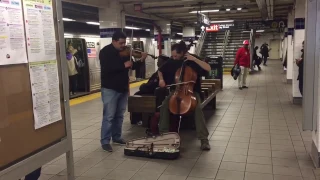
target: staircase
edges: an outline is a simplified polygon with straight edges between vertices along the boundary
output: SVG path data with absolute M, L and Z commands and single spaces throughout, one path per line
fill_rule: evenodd
M 206 36 L 203 45 L 201 49 L 200 57 L 204 58 L 208 56 L 213 55 L 219 56 L 222 55 L 224 44 L 224 40 L 225 32 L 209 32 L 211 33 L 206 33 Z
M 237 50 L 241 47 L 243 46 L 243 41 L 246 40 L 250 40 L 250 33 L 248 32 L 243 32 L 243 30 L 237 30 L 235 31 L 218 32 L 206 33 L 206 34 L 202 45 L 200 49 L 200 58 L 204 58 L 211 55 L 220 56 L 224 57 L 223 58 L 223 62 L 224 72 L 230 72 L 233 66 Z

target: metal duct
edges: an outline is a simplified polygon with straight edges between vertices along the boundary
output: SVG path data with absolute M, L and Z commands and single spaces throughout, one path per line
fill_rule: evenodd
M 256 0 L 258 6 L 261 13 L 261 15 L 263 20 L 267 20 L 268 18 L 268 7 L 266 1 L 269 1 L 267 0 Z

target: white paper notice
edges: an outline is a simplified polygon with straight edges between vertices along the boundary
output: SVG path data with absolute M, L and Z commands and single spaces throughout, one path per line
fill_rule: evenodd
M 62 119 L 61 113 L 60 94 L 59 87 L 58 68 L 56 59 L 51 61 L 35 62 L 29 63 L 30 76 L 31 82 L 33 102 L 33 107 L 35 123 L 35 130 L 58 121 Z
M 22 7 L 21 0 L 0 0 L 0 65 L 18 64 L 23 63 L 28 63 L 27 56 L 25 46 L 26 43 L 24 33 L 24 29 L 22 11 Z
M 55 32 L 53 15 L 52 0 L 42 0 L 40 3 L 35 0 L 24 0 L 24 10 L 26 29 L 27 42 L 28 56 L 30 62 L 36 62 L 48 60 L 56 60 L 56 49 Z

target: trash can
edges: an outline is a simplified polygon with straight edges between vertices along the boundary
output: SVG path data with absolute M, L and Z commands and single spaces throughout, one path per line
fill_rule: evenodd
M 206 57 L 205 60 L 211 67 L 211 71 L 209 72 L 205 78 L 208 79 L 220 79 L 221 81 L 221 89 L 223 89 L 223 58 L 221 56 L 217 56 L 211 55 Z

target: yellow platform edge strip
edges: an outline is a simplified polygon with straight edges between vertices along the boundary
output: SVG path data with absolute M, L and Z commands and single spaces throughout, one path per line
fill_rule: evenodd
M 84 96 L 70 100 L 70 106 L 72 106 L 87 102 L 101 97 L 101 93 L 99 92 L 97 93 L 95 93 Z M 135 88 L 141 85 L 142 84 L 147 82 L 149 80 L 145 80 L 143 81 L 132 83 L 130 85 L 130 89 L 133 88 Z

